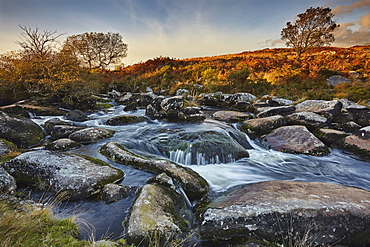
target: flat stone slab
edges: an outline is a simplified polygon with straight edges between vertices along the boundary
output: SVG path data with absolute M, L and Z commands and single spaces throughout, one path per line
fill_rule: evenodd
M 275 116 L 266 117 L 264 118 L 250 119 L 243 122 L 242 125 L 241 129 L 245 132 L 251 135 L 251 137 L 255 137 L 263 135 L 271 132 L 273 129 L 286 125 L 286 120 L 283 116 L 279 115 L 275 115 Z
M 307 100 L 296 105 L 296 112 L 300 112 L 304 111 L 309 112 L 313 112 L 324 116 L 330 119 L 332 119 L 336 117 L 340 114 L 342 108 L 342 104 L 340 101 L 336 100 L 331 101 L 319 100 Z
M 274 130 L 269 134 L 264 137 L 262 141 L 267 147 L 275 150 L 288 153 L 299 154 L 306 154 L 318 156 L 322 156 L 329 153 L 329 148 L 310 132 L 308 130 L 305 126 L 295 125 L 291 126 L 284 126 Z
M 218 111 L 212 114 L 213 119 L 221 121 L 232 122 L 240 122 L 251 118 L 251 115 L 249 114 L 236 111 Z
M 302 238 L 303 234 L 307 233 L 307 244 L 311 243 L 315 246 L 328 246 L 335 244 L 350 246 L 365 246 L 370 245 L 370 192 L 356 188 L 333 184 L 312 182 L 276 181 L 268 181 L 260 183 L 246 185 L 235 188 L 215 199 L 207 206 L 202 216 L 200 232 L 202 240 L 212 240 L 216 239 L 225 240 L 243 236 L 255 239 L 265 239 L 272 242 L 277 241 L 282 242 L 287 241 L 289 236 Z
M 312 112 L 297 112 L 286 116 L 286 119 L 289 124 L 303 125 L 309 128 L 315 128 L 324 127 L 328 125 L 329 123 L 328 119 L 325 117 Z
M 124 178 L 124 174 L 122 171 L 112 167 L 102 161 L 73 154 L 55 152 L 44 150 L 34 151 L 24 153 L 9 161 L 3 164 L 3 167 L 20 183 L 32 186 L 36 185 L 45 191 L 49 191 L 55 194 L 63 192 L 66 192 L 71 199 L 81 199 L 86 198 L 100 192 L 102 188 L 105 184 L 114 182 Z

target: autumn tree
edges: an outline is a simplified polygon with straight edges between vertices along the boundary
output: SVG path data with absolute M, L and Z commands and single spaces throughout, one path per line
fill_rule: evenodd
M 294 24 L 287 22 L 287 27 L 282 29 L 281 34 L 281 39 L 285 41 L 288 47 L 292 47 L 296 50 L 297 54 L 297 58 L 299 61 L 301 54 L 313 48 L 320 47 L 331 44 L 335 39 L 333 33 L 339 26 L 339 24 L 337 24 L 331 19 L 335 16 L 332 13 L 330 8 L 326 8 L 320 7 L 315 8 L 311 7 L 312 8 L 307 9 L 305 13 L 298 14 L 297 19 Z
M 120 63 L 122 58 L 126 57 L 127 53 L 127 45 L 122 40 L 122 36 L 118 33 L 101 33 L 92 32 L 75 35 L 68 36 L 63 48 L 64 52 L 69 52 L 73 54 L 81 61 L 82 65 L 90 69 L 102 68 L 103 69 L 111 64 L 115 64 Z
M 99 89 L 93 79 L 91 73 L 87 73 L 86 69 L 82 68 L 79 61 L 72 54 L 60 51 L 58 39 L 62 34 L 57 34 L 57 32 L 43 31 L 37 28 L 21 27 L 22 31 L 21 36 L 21 40 L 16 42 L 24 49 L 0 55 L 0 104 L 5 104 L 29 97 L 46 97 L 58 99 L 69 104 L 75 101 L 79 101 L 96 93 Z

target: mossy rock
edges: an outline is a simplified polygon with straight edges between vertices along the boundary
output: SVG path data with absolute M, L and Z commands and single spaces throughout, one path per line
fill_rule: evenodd
M 18 117 L 12 116 L 0 111 L 0 138 L 5 139 L 14 143 L 21 148 L 27 148 L 35 146 L 40 143 L 45 136 L 45 134 L 41 127 L 29 119 Z
M 112 167 L 100 160 L 89 157 L 73 154 L 55 152 L 44 150 L 38 150 L 24 153 L 9 161 L 2 165 L 16 179 L 18 183 L 28 186 L 37 186 L 42 190 L 49 191 L 55 194 L 65 192 L 72 199 L 81 199 L 86 198 L 101 192 L 101 190 L 105 184 L 115 182 L 124 178 L 124 173 L 120 170 Z
M 141 116 L 127 115 L 121 115 L 123 116 L 118 116 L 108 119 L 106 123 L 108 125 L 126 125 L 141 122 L 143 122 L 147 120 L 147 118 Z

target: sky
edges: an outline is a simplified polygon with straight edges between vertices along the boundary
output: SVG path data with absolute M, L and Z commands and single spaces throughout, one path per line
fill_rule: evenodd
M 181 59 L 186 58 L 229 54 L 270 48 L 285 47 L 285 43 L 280 40 L 280 33 L 288 21 L 293 22 L 298 14 L 305 12 L 308 7 L 330 7 L 335 15 L 334 20 L 342 26 L 335 34 L 336 40 L 331 46 L 347 47 L 355 45 L 363 45 L 370 42 L 370 0 L 226 0 L 0 0 L 0 54 L 19 49 L 21 47 L 15 42 L 21 40 L 21 30 L 19 25 L 42 30 L 55 31 L 59 34 L 66 33 L 61 38 L 62 43 L 68 36 L 88 32 L 118 33 L 122 35 L 124 43 L 128 44 L 128 50 L 127 57 L 122 61 L 125 66 L 161 56 Z

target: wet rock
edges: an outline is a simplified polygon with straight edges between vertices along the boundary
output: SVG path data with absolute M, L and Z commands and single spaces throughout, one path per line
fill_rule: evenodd
M 73 126 L 69 125 L 54 125 L 51 129 L 50 134 L 53 139 L 67 138 L 73 133 L 77 131 L 85 129 L 84 127 Z
M 133 103 L 130 103 L 126 106 L 125 106 L 123 110 L 126 111 L 135 111 L 139 105 L 135 102 L 131 102 Z
M 303 125 L 310 129 L 313 129 L 327 126 L 329 123 L 328 119 L 315 113 L 311 112 L 297 112 L 286 116 L 286 119 L 288 124 L 299 125 Z
M 16 145 L 10 142 L 3 139 L 0 139 L 0 159 L 2 155 L 3 156 L 4 156 L 10 153 L 14 152 L 18 152 L 18 149 Z
M 351 135 L 346 137 L 342 145 L 344 149 L 348 150 L 360 156 L 369 157 L 370 157 L 370 126 L 369 126 L 362 128 Z
M 13 105 L 8 105 L 0 107 L 0 111 L 4 112 L 4 113 L 12 115 L 19 116 L 27 118 L 30 118 L 30 115 L 21 105 L 17 104 L 11 104 Z
M 252 138 L 255 138 L 271 132 L 272 130 L 287 124 L 286 123 L 286 121 L 284 117 L 279 115 L 274 115 L 276 116 L 265 117 L 267 118 L 250 119 L 243 122 L 241 127 L 242 131 L 249 134 Z
M 363 127 L 370 125 L 370 108 L 369 108 L 365 106 L 355 104 L 351 104 L 343 109 L 342 112 L 343 114 L 348 113 L 350 120 L 355 121 L 355 122 Z
M 133 244 L 143 246 L 148 246 L 154 242 L 159 246 L 163 246 L 175 239 L 182 239 L 189 230 L 186 214 L 186 203 L 184 197 L 177 193 L 173 189 L 156 184 L 148 184 L 142 187 L 132 207 L 127 220 L 126 227 L 126 238 L 129 244 Z
M 75 111 L 68 112 L 65 116 L 66 119 L 73 121 L 80 122 L 87 121 L 89 119 L 86 114 L 79 110 L 73 110 Z
M 118 91 L 113 89 L 111 92 L 108 92 L 108 95 L 110 98 L 117 99 L 120 97 L 121 97 L 122 94 Z
M 181 119 L 188 121 L 202 121 L 206 118 L 204 114 L 199 107 L 186 107 L 178 112 L 178 118 Z
M 55 125 L 68 125 L 70 126 L 71 124 L 65 121 L 63 121 L 58 118 L 52 118 L 46 121 L 42 124 L 41 125 L 44 129 L 47 135 L 49 135 L 50 134 L 52 130 Z
M 99 160 L 73 154 L 61 153 L 44 150 L 34 151 L 24 153 L 9 161 L 3 164 L 3 167 L 16 179 L 18 183 L 31 186 L 37 186 L 42 190 L 51 192 L 55 194 L 62 193 L 67 193 L 71 199 L 81 199 L 89 197 L 100 192 L 102 188 L 105 184 L 114 182 L 124 178 L 124 173 L 120 170 L 114 168 Z
M 322 156 L 329 153 L 328 147 L 324 144 L 310 132 L 309 132 L 305 126 L 294 125 L 292 126 L 284 126 L 274 130 L 269 134 L 263 137 L 263 143 L 269 148 L 279 151 L 288 153 L 299 154 L 306 154 L 318 156 Z
M 176 187 L 171 177 L 169 177 L 166 173 L 162 173 L 148 180 L 147 183 L 151 184 L 155 183 L 165 187 L 168 187 L 175 190 L 176 188 Z
M 72 149 L 78 148 L 82 146 L 81 144 L 70 139 L 66 138 L 62 138 L 54 141 L 47 144 L 45 148 L 49 150 L 56 151 L 68 151 Z
M 288 106 L 293 104 L 294 102 L 294 101 L 282 98 L 271 98 L 273 99 L 269 99 L 265 102 L 270 106 L 274 107 L 281 106 Z
M 236 93 L 234 94 L 221 94 L 220 97 L 221 102 L 225 103 L 225 104 L 230 106 L 234 105 L 238 102 L 246 102 L 250 103 L 254 101 L 256 98 L 257 97 L 249 93 Z
M 158 96 L 152 92 L 147 92 L 149 93 L 143 93 L 139 95 L 139 104 L 144 107 L 146 107 L 154 101 Z
M 73 132 L 69 137 L 71 140 L 84 144 L 92 143 L 100 141 L 111 137 L 114 135 L 115 131 L 101 128 L 97 128 L 91 127 L 92 128 L 87 128 Z
M 166 173 L 169 176 L 182 186 L 185 192 L 190 200 L 196 200 L 200 199 L 206 195 L 209 190 L 209 186 L 207 182 L 198 174 L 194 171 L 189 168 L 185 167 L 173 162 L 166 160 L 162 160 L 146 159 L 136 155 L 126 150 L 120 146 L 116 143 L 110 142 L 101 148 L 100 152 L 112 160 L 116 162 L 156 174 Z
M 209 96 L 208 95 L 201 97 L 197 102 L 198 104 L 208 106 L 217 106 L 219 105 L 221 101 L 215 97 Z
M 119 116 L 113 117 L 107 120 L 106 125 L 126 125 L 141 122 L 143 122 L 147 120 L 147 118 L 141 116 L 127 115 L 123 115 Z
M 29 119 L 12 116 L 2 112 L 0 112 L 0 138 L 2 138 L 12 142 L 19 147 L 26 148 L 34 146 L 40 143 L 40 142 L 45 136 L 45 134 L 41 127 Z
M 362 126 L 353 121 L 348 121 L 350 122 L 338 123 L 332 123 L 333 128 L 340 130 L 342 130 L 346 132 L 351 133 L 358 131 Z
M 176 100 L 174 97 L 170 98 L 162 98 L 162 97 L 157 100 L 154 100 L 151 104 L 147 106 L 146 111 L 146 115 L 152 118 L 177 118 L 180 110 L 182 106 L 183 102 L 182 98 L 180 96 L 176 96 L 177 98 Z
M 183 98 L 180 96 L 175 96 L 173 97 L 167 98 L 161 101 L 161 109 L 164 114 L 167 118 L 176 118 L 178 117 L 178 113 L 183 106 L 184 102 L 183 103 Z
M 119 104 L 125 104 L 136 103 L 137 99 L 132 93 L 128 92 L 123 95 L 123 96 L 120 97 L 115 101 Z
M 189 95 L 190 93 L 191 92 L 187 89 L 178 89 L 176 92 L 176 96 L 180 96 Z
M 249 114 L 236 111 L 218 111 L 212 114 L 212 118 L 216 120 L 230 122 L 241 122 L 251 118 L 253 117 Z
M 296 106 L 280 106 L 276 107 L 269 107 L 265 109 L 261 112 L 257 114 L 258 119 L 259 118 L 261 118 L 277 115 L 285 116 L 290 114 L 294 112 L 296 108 L 294 107 Z
M 17 186 L 16 187 L 16 182 L 13 176 L 11 176 L 1 165 L 0 167 L 0 193 L 11 194 L 15 194 Z
M 128 186 L 115 184 L 114 183 L 105 184 L 102 190 L 102 198 L 104 202 L 109 203 L 120 200 L 127 197 L 132 196 L 133 196 L 136 190 L 136 188 L 133 188 Z
M 349 135 L 345 132 L 337 130 L 321 128 L 316 131 L 316 135 L 321 141 L 327 145 L 339 144 L 339 143 L 341 140 Z
M 158 110 L 150 104 L 150 105 L 147 106 L 145 114 L 149 117 L 152 118 L 156 119 L 165 117 L 164 114 L 163 114 Z
M 247 149 L 253 149 L 252 147 L 246 139 L 244 133 L 234 129 L 217 121 L 207 119 L 206 122 L 215 126 L 210 125 L 208 129 L 201 129 L 197 131 L 192 130 L 188 131 L 184 130 L 179 130 L 175 133 L 172 133 L 172 137 L 166 141 L 160 140 L 162 147 L 171 154 L 169 155 L 172 160 L 186 165 L 195 164 L 199 165 L 221 163 L 228 163 L 243 158 L 248 158 L 249 156 Z
M 342 104 L 340 101 L 336 100 L 331 101 L 319 100 L 307 100 L 296 105 L 296 112 L 300 112 L 304 111 L 309 112 L 313 112 L 324 116 L 329 119 L 332 119 L 336 117 L 340 114 L 342 108 Z
M 200 232 L 202 240 L 227 240 L 238 237 L 248 237 L 254 239 L 265 239 L 272 242 L 286 243 L 290 238 L 296 245 L 307 234 L 306 246 L 330 246 L 334 245 L 349 246 L 366 246 L 370 244 L 369 236 L 370 232 L 370 207 L 369 202 L 370 192 L 356 188 L 332 184 L 312 182 L 270 181 L 247 185 L 235 188 L 215 199 L 207 206 L 202 216 Z

